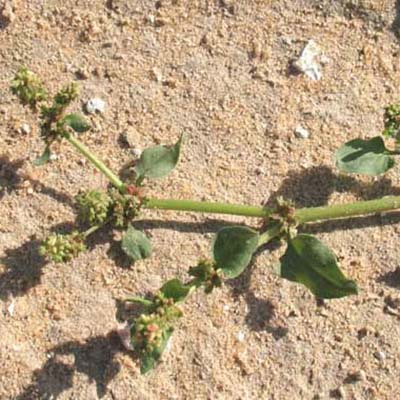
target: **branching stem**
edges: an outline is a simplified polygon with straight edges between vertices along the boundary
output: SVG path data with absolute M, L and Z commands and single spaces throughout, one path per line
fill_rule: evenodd
M 295 217 L 300 224 L 318 221 L 372 214 L 380 212 L 389 211 L 400 209 L 400 196 L 389 196 L 374 200 L 362 201 L 339 205 L 332 205 L 319 207 L 303 208 L 296 210 Z M 153 209 L 194 212 L 225 214 L 235 215 L 249 217 L 267 218 L 273 210 L 265 207 L 246 205 L 201 201 L 170 199 L 163 199 L 149 198 L 143 205 L 143 209 Z M 67 135 L 65 138 L 85 157 L 101 172 L 105 175 L 116 188 L 123 192 L 125 187 L 124 183 L 107 167 L 82 143 L 72 135 Z M 261 245 L 267 242 L 266 238 L 274 232 L 273 236 L 277 235 L 275 226 L 271 232 L 267 231 L 261 237 Z

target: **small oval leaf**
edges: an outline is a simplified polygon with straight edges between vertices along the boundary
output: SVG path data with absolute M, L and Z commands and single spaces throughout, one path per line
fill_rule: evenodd
M 171 147 L 167 147 L 162 145 L 154 146 L 144 150 L 141 155 L 141 156 L 136 165 L 135 170 L 137 177 L 137 181 L 141 181 L 145 178 L 151 178 L 155 179 L 164 177 L 170 173 L 175 167 L 179 159 L 182 140 L 183 136 L 181 136 L 177 143 Z
M 48 147 L 46 147 L 42 155 L 38 158 L 33 161 L 33 164 L 36 166 L 41 166 L 45 164 L 50 161 L 51 153 L 50 148 Z
M 174 300 L 175 303 L 183 301 L 188 295 L 192 289 L 192 287 L 187 285 L 183 284 L 183 282 L 178 279 L 173 279 L 168 281 L 162 286 L 160 290 L 164 295 L 166 298 L 170 298 Z
M 134 226 L 129 225 L 127 230 L 124 235 L 122 241 L 122 249 L 132 260 L 136 261 L 142 259 L 148 258 L 150 255 L 152 250 L 152 246 L 150 241 L 146 235 L 142 232 L 132 227 Z
M 390 155 L 390 151 L 386 149 L 383 139 L 379 136 L 368 140 L 357 139 L 349 141 L 336 151 L 335 156 L 337 167 L 341 170 L 350 173 L 356 173 L 365 174 L 373 176 L 379 175 L 387 171 L 394 166 L 394 161 Z
M 259 236 L 258 232 L 246 227 L 239 226 L 222 228 L 217 234 L 213 244 L 213 256 L 218 268 L 221 269 L 228 278 L 234 278 L 241 274 L 250 262 L 252 256 L 258 246 Z
M 90 125 L 89 124 L 83 116 L 79 114 L 72 113 L 70 114 L 69 114 L 63 118 L 63 122 L 70 127 L 76 132 L 79 133 L 83 133 L 90 129 Z
M 346 278 L 339 268 L 337 263 L 336 258 L 329 248 L 313 236 L 305 234 L 299 234 L 294 238 L 289 240 L 287 250 L 280 260 L 280 276 L 291 281 L 300 283 L 304 285 L 316 296 L 322 298 L 338 298 L 353 294 L 357 294 L 357 286 L 355 282 Z

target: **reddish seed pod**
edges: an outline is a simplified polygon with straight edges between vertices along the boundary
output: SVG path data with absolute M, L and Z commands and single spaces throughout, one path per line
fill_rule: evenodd
M 149 324 L 147 327 L 147 331 L 150 332 L 154 332 L 158 330 L 158 325 L 154 324 Z

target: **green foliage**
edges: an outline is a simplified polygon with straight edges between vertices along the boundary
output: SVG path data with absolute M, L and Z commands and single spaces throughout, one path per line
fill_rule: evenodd
M 222 282 L 220 274 L 216 264 L 214 262 L 207 260 L 200 260 L 198 265 L 189 269 L 189 275 L 193 276 L 195 279 L 192 284 L 197 287 L 204 286 L 205 293 L 212 293 L 213 289 L 222 285 Z
M 16 74 L 14 78 L 11 83 L 11 89 L 12 93 L 18 96 L 22 104 L 30 106 L 32 109 L 36 109 L 37 105 L 42 101 L 46 100 L 47 96 L 46 92 L 37 76 L 30 71 L 26 67 L 21 67 Z
M 398 136 L 400 128 L 400 104 L 393 104 L 385 108 L 384 119 L 384 128 L 383 135 L 387 137 L 391 137 L 399 141 L 399 137 Z
M 76 201 L 78 212 L 79 217 L 82 221 L 91 225 L 101 224 L 105 222 L 109 215 L 111 208 L 113 202 L 109 195 L 105 192 L 96 190 L 93 190 L 80 194 L 76 196 Z
M 66 235 L 60 234 L 53 234 L 48 237 L 42 244 L 40 248 L 40 254 L 49 258 L 53 261 L 57 263 L 65 262 L 69 261 L 80 253 L 86 250 L 86 247 L 84 243 L 85 236 L 78 232 L 74 232 Z
M 335 155 L 336 159 L 336 164 L 339 169 L 346 172 L 365 174 L 373 176 L 379 175 L 387 171 L 394 166 L 394 160 L 390 156 L 391 152 L 386 148 L 383 139 L 379 136 L 368 140 L 356 139 L 348 142 L 338 149 Z
M 65 116 L 62 121 L 63 123 L 71 128 L 76 132 L 79 133 L 83 133 L 90 129 L 90 125 L 82 115 L 74 113 L 72 113 Z
M 160 291 L 164 296 L 164 297 L 168 299 L 172 299 L 176 303 L 181 302 L 188 296 L 191 291 L 193 287 L 189 285 L 185 285 L 183 282 L 178 279 L 173 279 L 168 281 L 161 287 Z
M 49 146 L 46 146 L 44 151 L 41 156 L 33 161 L 33 164 L 36 166 L 41 166 L 45 164 L 50 161 L 51 153 Z
M 131 225 L 129 225 L 127 230 L 124 235 L 122 241 L 122 249 L 131 259 L 135 261 L 147 258 L 150 256 L 152 250 L 152 246 L 150 241 L 146 235 L 142 232 L 136 229 Z
M 172 297 L 168 298 L 161 291 L 155 296 L 151 305 L 149 305 L 147 299 L 145 303 L 145 312 L 135 319 L 131 326 L 131 341 L 132 345 L 138 353 L 141 361 L 141 373 L 144 374 L 153 369 L 160 358 L 173 332 L 175 323 L 182 316 L 182 312 L 174 303 L 173 296 L 182 297 L 182 293 L 176 294 L 182 290 L 175 284 L 166 283 L 170 286 L 165 291 L 172 291 Z
M 226 277 L 230 278 L 234 278 L 241 274 L 250 262 L 253 254 L 256 250 L 258 246 L 259 236 L 258 232 L 243 226 L 234 226 L 223 228 L 218 232 L 213 244 L 213 254 L 217 267 L 223 271 Z
M 183 136 L 182 136 L 175 145 L 171 147 L 167 147 L 162 145 L 151 147 L 143 151 L 136 165 L 135 170 L 137 178 L 137 183 L 141 183 L 145 177 L 155 179 L 164 177 L 170 173 L 175 167 L 179 159 L 182 140 Z
M 338 298 L 353 294 L 357 294 L 357 287 L 354 281 L 347 279 L 338 267 L 336 259 L 334 255 L 326 246 L 313 236 L 304 234 L 300 234 L 293 239 L 289 239 L 287 250 L 280 260 L 280 276 L 291 281 L 300 283 L 306 286 L 315 296 L 326 299 L 333 298 Z
M 126 228 L 130 222 L 139 216 L 141 208 L 143 204 L 143 199 L 137 195 L 126 193 L 122 193 L 116 189 L 110 189 L 110 195 L 113 203 L 112 214 L 114 225 L 119 228 Z

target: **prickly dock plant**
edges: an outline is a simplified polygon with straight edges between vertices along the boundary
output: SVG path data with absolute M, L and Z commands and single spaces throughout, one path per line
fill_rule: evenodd
M 145 185 L 148 180 L 162 178 L 172 172 L 179 160 L 182 144 L 182 135 L 173 146 L 157 145 L 144 150 L 135 166 L 136 179 L 133 184 L 124 182 L 79 140 L 77 135 L 86 132 L 90 128 L 84 117 L 75 113 L 66 114 L 68 107 L 78 96 L 77 87 L 73 84 L 65 86 L 49 101 L 45 90 L 37 77 L 25 68 L 21 68 L 12 82 L 11 89 L 20 99 L 22 104 L 30 106 L 33 111 L 37 110 L 40 103 L 39 124 L 45 150 L 35 164 L 42 165 L 50 161 L 52 143 L 63 140 L 70 144 L 108 179 L 113 187 L 105 191 L 90 189 L 76 197 L 78 220 L 89 227 L 86 231 L 67 234 L 54 233 L 45 239 L 41 247 L 41 253 L 55 262 L 67 262 L 84 250 L 86 238 L 102 227 L 121 231 L 121 248 L 133 262 L 150 256 L 152 251 L 150 239 L 141 231 L 135 228 L 135 220 L 148 209 L 239 215 L 247 217 L 257 217 L 261 219 L 260 230 L 244 226 L 231 226 L 223 228 L 217 233 L 212 245 L 211 257 L 200 261 L 188 271 L 192 279 L 185 283 L 177 279 L 168 280 L 152 298 L 134 298 L 127 301 L 137 303 L 143 308 L 143 313 L 130 322 L 130 341 L 141 360 L 141 369 L 144 374 L 156 366 L 179 320 L 183 315 L 180 305 L 197 289 L 203 288 L 205 293 L 209 294 L 222 285 L 224 279 L 235 279 L 248 267 L 256 252 L 261 251 L 264 245 L 277 238 L 287 246 L 277 269 L 282 278 L 301 284 L 319 298 L 332 299 L 357 294 L 358 289 L 356 283 L 344 275 L 333 252 L 313 235 L 298 234 L 298 228 L 302 225 L 313 222 L 364 215 L 400 209 L 400 196 L 387 196 L 379 199 L 336 205 L 296 209 L 291 203 L 281 199 L 271 208 L 248 205 L 186 200 L 152 198 L 145 195 Z M 376 137 L 369 140 L 356 139 L 345 144 L 336 153 L 337 166 L 343 171 L 373 175 L 384 173 L 394 165 L 392 156 L 400 153 L 399 149 L 389 150 L 381 137 Z M 400 106 L 391 106 L 386 109 L 384 135 L 395 139 L 399 144 Z

